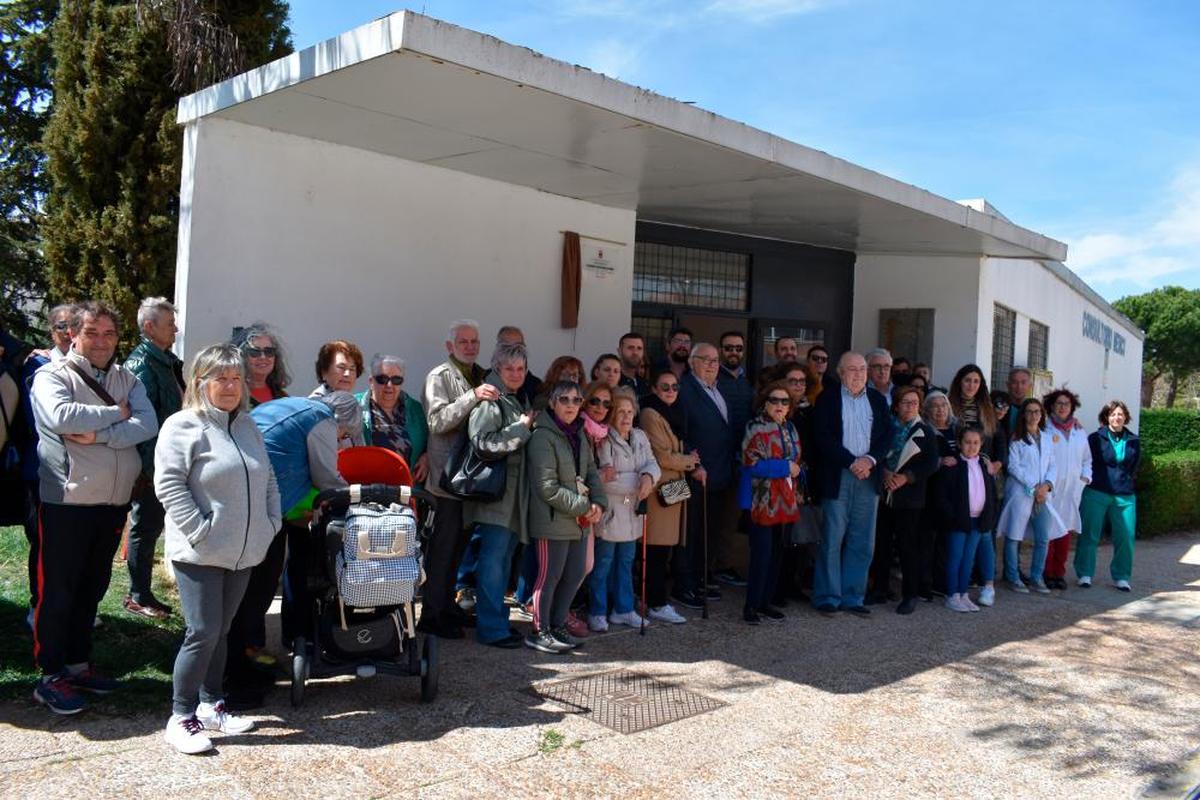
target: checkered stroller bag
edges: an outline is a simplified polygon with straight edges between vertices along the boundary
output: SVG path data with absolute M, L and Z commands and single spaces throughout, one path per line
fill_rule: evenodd
M 346 512 L 342 537 L 342 549 L 336 559 L 336 574 L 341 603 L 353 607 L 393 606 L 411 602 L 424 578 L 417 538 L 417 520 L 411 508 L 394 504 L 388 507 L 374 504 L 352 505 Z

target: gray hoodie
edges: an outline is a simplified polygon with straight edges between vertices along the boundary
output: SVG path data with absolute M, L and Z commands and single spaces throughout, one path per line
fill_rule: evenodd
M 279 492 L 260 430 L 248 413 L 227 414 L 219 411 L 210 416 L 186 408 L 168 418 L 160 431 L 155 450 L 154 486 L 165 511 L 166 557 L 173 561 L 239 570 L 261 563 L 282 521 Z

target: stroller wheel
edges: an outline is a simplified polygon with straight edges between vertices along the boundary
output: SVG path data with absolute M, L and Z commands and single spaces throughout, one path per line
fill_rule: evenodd
M 439 666 L 438 661 L 438 637 L 425 635 L 423 645 L 423 656 L 421 660 L 421 701 L 427 703 L 431 702 L 436 698 L 438 691 Z
M 305 637 L 296 637 L 293 641 L 292 675 L 290 697 L 293 707 L 298 707 L 302 704 L 305 690 L 305 685 L 310 673 L 310 664 Z

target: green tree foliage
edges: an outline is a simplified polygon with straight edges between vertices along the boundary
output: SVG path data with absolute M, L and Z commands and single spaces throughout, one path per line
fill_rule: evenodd
M 63 0 L 53 31 L 55 64 L 53 113 L 45 133 L 49 183 L 43 239 L 53 299 L 92 297 L 111 302 L 127 321 L 124 332 L 127 345 L 137 338 L 131 324 L 138 301 L 147 295 L 173 295 L 182 133 L 175 120 L 178 97 L 228 75 L 290 52 L 290 35 L 285 25 L 287 4 L 278 0 L 246 0 L 115 3 L 110 0 Z
M 1155 381 L 1164 375 L 1172 376 L 1172 380 L 1200 369 L 1200 290 L 1191 290 L 1176 286 L 1168 286 L 1140 295 L 1121 298 L 1112 305 L 1146 332 L 1143 361 L 1143 406 L 1148 406 Z
M 40 243 L 41 206 L 46 192 L 45 159 L 41 142 L 49 111 L 53 67 L 49 29 L 58 9 L 58 0 L 7 0 L 0 8 L 0 324 L 20 336 L 31 337 L 33 330 L 27 312 L 44 296 L 46 285 Z

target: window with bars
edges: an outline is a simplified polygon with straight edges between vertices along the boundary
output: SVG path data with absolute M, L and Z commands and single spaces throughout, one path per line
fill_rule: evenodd
M 1014 366 L 1016 312 L 1001 305 L 995 303 L 994 310 L 991 375 L 990 381 L 993 388 L 1005 386 L 1009 370 Z
M 667 334 L 673 326 L 673 319 L 667 318 L 634 315 L 632 319 L 632 325 L 631 330 L 641 334 L 645 339 L 645 353 L 647 359 L 652 366 L 663 359 L 666 353 L 665 347 Z
M 1048 370 L 1048 341 L 1049 329 L 1047 325 L 1031 320 L 1030 323 L 1028 353 L 1028 365 L 1032 370 Z
M 748 311 L 750 258 L 748 254 L 638 241 L 635 246 L 633 300 L 637 302 L 738 311 Z

